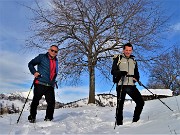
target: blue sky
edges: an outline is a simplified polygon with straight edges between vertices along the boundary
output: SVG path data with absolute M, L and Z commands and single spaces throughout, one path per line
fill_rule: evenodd
M 30 33 L 29 29 L 30 25 L 30 19 L 32 16 L 31 11 L 25 7 L 17 3 L 23 3 L 29 6 L 33 6 L 33 0 L 0 0 L 0 59 L 0 93 L 7 93 L 15 91 L 28 91 L 31 85 L 33 78 L 29 71 L 27 66 L 28 62 L 39 53 L 35 51 L 29 51 L 23 48 L 25 41 Z M 163 2 L 163 7 L 167 9 L 166 12 L 173 15 L 170 21 L 171 28 L 173 28 L 171 32 L 167 34 L 167 39 L 164 43 L 165 46 L 170 46 L 180 42 L 180 7 L 180 0 L 157 0 Z M 88 97 L 89 90 L 88 81 L 87 79 L 81 86 L 77 87 L 73 87 L 65 86 L 61 87 L 56 91 L 57 96 L 58 95 L 62 102 L 66 102 L 76 100 L 80 98 Z M 96 78 L 96 92 L 99 93 L 101 92 L 106 93 L 111 89 L 112 83 L 105 82 L 101 79 Z M 140 71 L 142 83 L 146 84 L 148 76 L 144 73 Z M 142 87 L 138 87 L 141 91 Z M 113 91 L 116 88 L 114 87 Z

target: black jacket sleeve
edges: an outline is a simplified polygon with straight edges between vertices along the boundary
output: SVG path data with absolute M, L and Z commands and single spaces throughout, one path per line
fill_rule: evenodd
M 28 64 L 29 69 L 32 74 L 33 74 L 33 76 L 36 71 L 35 67 L 34 66 L 38 65 L 41 61 L 41 55 L 38 55 L 38 56 L 31 60 Z
M 138 82 L 140 78 L 138 68 L 137 62 L 136 61 L 134 72 L 134 77 Z

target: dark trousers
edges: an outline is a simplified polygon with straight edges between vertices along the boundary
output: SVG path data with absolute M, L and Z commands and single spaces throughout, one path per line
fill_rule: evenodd
M 39 101 L 42 97 L 44 94 L 45 98 L 45 99 L 47 103 L 46 115 L 45 118 L 52 119 L 53 119 L 54 110 L 55 106 L 55 99 L 54 88 L 50 86 L 46 86 L 39 84 L 35 84 L 34 87 L 34 94 L 33 99 L 31 105 L 30 112 L 30 116 L 31 114 L 32 118 L 36 118 L 37 110 L 37 106 L 39 105 Z
M 122 87 L 122 91 L 121 91 L 121 87 L 122 86 L 117 86 L 117 103 L 116 116 L 117 122 L 122 122 L 123 120 L 123 108 L 126 94 L 127 94 L 133 99 L 136 104 L 136 106 L 134 112 L 133 121 L 138 121 L 140 117 L 140 115 L 142 111 L 144 104 L 144 100 L 143 100 L 141 95 L 137 88 L 135 87 L 137 86 L 131 86 L 125 85 Z M 120 94 L 120 90 L 121 92 L 121 96 Z

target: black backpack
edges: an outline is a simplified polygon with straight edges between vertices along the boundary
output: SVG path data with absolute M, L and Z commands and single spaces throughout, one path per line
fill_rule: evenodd
M 117 56 L 119 60 L 118 59 L 117 64 L 116 62 L 114 66 L 117 66 L 113 68 L 117 69 L 115 70 L 119 70 L 118 64 L 119 66 L 120 62 L 121 58 L 122 60 L 122 55 L 119 55 L 115 56 L 114 56 L 113 60 L 117 59 Z M 113 83 L 118 83 L 121 78 L 121 76 L 115 75 L 113 75 Z M 113 63 L 114 63 L 114 62 L 113 61 Z
M 113 83 L 118 83 L 121 78 L 122 77 L 113 75 Z

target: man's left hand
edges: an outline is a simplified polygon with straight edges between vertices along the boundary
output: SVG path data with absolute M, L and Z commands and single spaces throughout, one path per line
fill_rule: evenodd
M 135 78 L 132 79 L 136 82 L 137 82 L 137 79 Z

